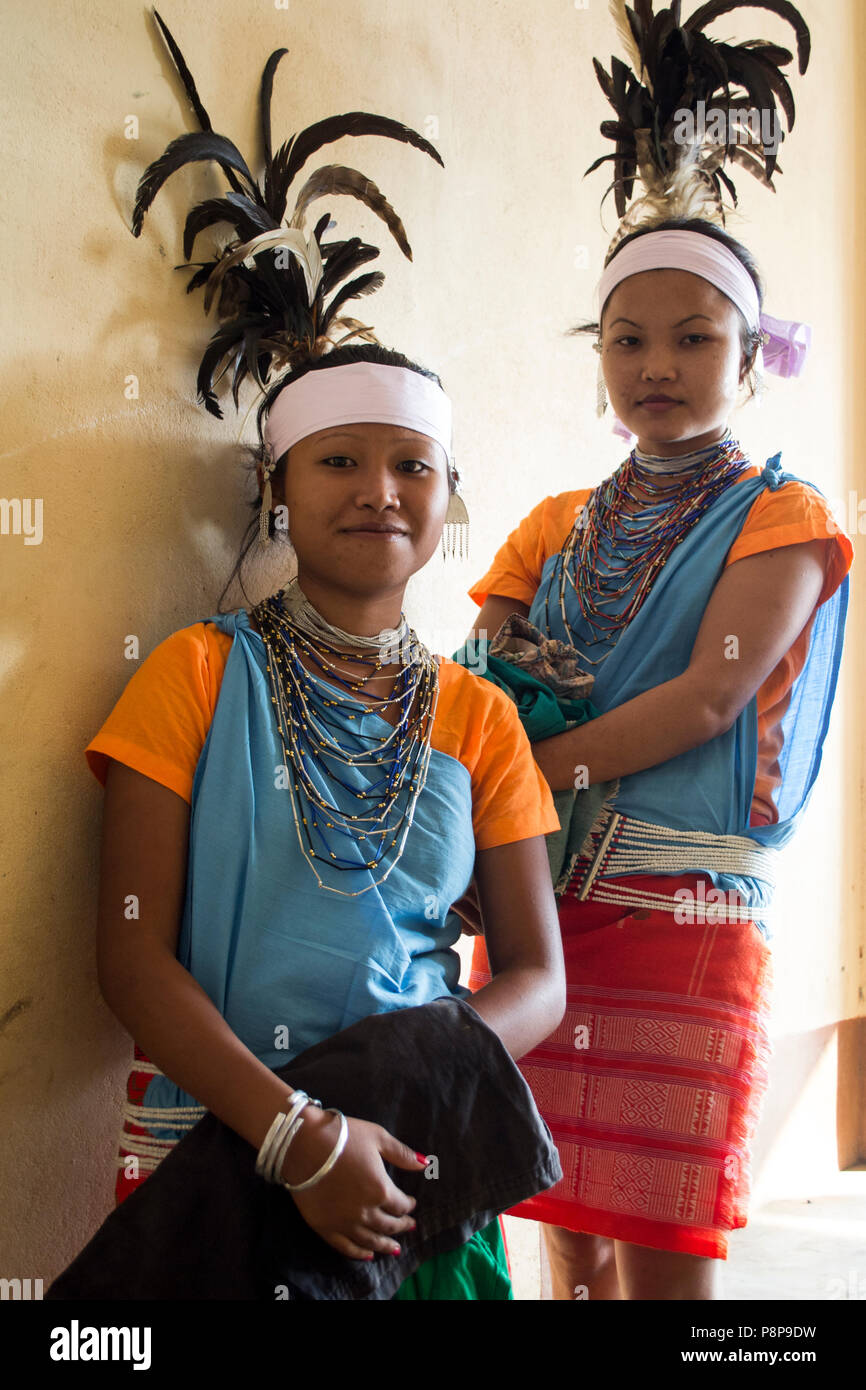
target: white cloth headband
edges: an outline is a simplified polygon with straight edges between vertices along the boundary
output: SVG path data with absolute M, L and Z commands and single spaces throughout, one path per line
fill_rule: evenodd
M 289 382 L 277 396 L 270 409 L 264 432 L 265 441 L 272 451 L 274 462 L 301 439 L 326 428 L 368 422 L 402 425 L 426 435 L 440 444 L 450 459 L 452 439 L 452 410 L 450 398 L 435 382 L 411 369 L 368 362 L 358 362 L 310 371 L 294 382 Z
M 653 269 L 674 269 L 691 272 L 710 282 L 730 298 L 742 314 L 749 328 L 757 331 L 759 327 L 760 309 L 756 287 L 750 275 L 738 258 L 721 243 L 710 236 L 686 230 L 664 230 L 639 236 L 616 254 L 604 270 L 598 285 L 599 311 L 603 311 L 605 303 L 616 286 L 632 275 Z
M 765 370 L 783 377 L 799 377 L 811 343 L 811 328 L 805 323 L 775 319 L 761 311 L 757 291 L 751 276 L 738 258 L 723 244 L 711 236 L 687 230 L 662 230 L 637 237 L 616 254 L 604 270 L 597 286 L 599 318 L 612 291 L 625 279 L 635 274 L 654 269 L 675 269 L 687 271 L 702 277 L 724 293 L 741 312 L 750 331 L 764 331 L 765 337 L 762 359 Z

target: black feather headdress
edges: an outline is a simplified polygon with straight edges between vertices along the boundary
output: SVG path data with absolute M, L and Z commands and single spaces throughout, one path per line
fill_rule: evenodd
M 632 66 L 613 56 L 609 73 L 593 58 L 597 79 L 617 118 L 601 122 L 601 133 L 615 143 L 615 150 L 594 161 L 587 174 L 611 161 L 614 177 L 610 187 L 621 222 L 615 242 L 639 225 L 666 216 L 699 217 L 725 223 L 724 192 L 737 202 L 735 185 L 723 165 L 740 165 L 770 188 L 777 165 L 777 146 L 784 137 L 779 107 L 790 131 L 795 119 L 794 97 L 782 68 L 794 60 L 791 51 L 762 39 L 735 44 L 713 40 L 704 31 L 712 21 L 741 8 L 769 10 L 787 21 L 795 32 L 799 73 L 805 73 L 810 55 L 810 30 L 790 0 L 709 0 L 683 20 L 680 0 L 653 12 L 653 0 L 610 0 L 610 9 Z M 643 185 L 644 193 L 629 207 L 636 179 Z
M 338 194 L 356 197 L 381 218 L 408 260 L 412 254 L 401 220 L 375 183 L 354 169 L 328 163 L 309 175 L 298 190 L 289 216 L 289 189 L 307 160 L 324 146 L 344 136 L 380 135 L 415 146 L 443 165 L 437 150 L 419 133 L 395 120 L 365 112 L 351 112 L 319 121 L 289 138 L 273 153 L 270 114 L 274 75 L 286 48 L 272 52 L 263 71 L 259 100 L 264 169 L 258 182 L 233 141 L 215 132 L 179 47 L 158 12 L 153 12 L 201 129 L 176 138 L 146 170 L 139 183 L 132 221 L 132 235 L 140 235 L 143 217 L 169 176 L 191 162 L 214 161 L 230 186 L 224 194 L 196 204 L 186 217 L 182 249 L 187 263 L 177 269 L 195 268 L 186 292 L 204 287 L 204 310 L 208 313 L 216 297 L 219 323 L 202 358 L 197 377 L 198 396 L 211 414 L 223 418 L 214 387 L 230 370 L 232 395 L 237 408 L 239 389 L 248 376 L 262 392 L 275 371 L 318 356 L 351 337 L 377 341 L 370 328 L 343 313 L 345 304 L 379 289 L 385 278 L 381 271 L 354 273 L 379 255 L 379 249 L 357 238 L 323 241 L 332 216 L 324 212 L 308 238 L 303 229 L 312 202 Z M 190 261 L 197 236 L 206 228 L 229 223 L 235 234 L 211 261 Z

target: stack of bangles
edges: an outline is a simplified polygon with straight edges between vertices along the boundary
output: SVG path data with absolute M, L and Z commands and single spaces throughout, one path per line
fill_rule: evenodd
M 324 1113 L 336 1115 L 340 1117 L 340 1131 L 333 1149 L 319 1169 L 308 1179 L 298 1184 L 289 1184 L 281 1176 L 284 1161 L 290 1145 L 303 1123 L 302 1111 L 310 1104 L 322 1108 L 321 1102 L 311 1097 L 303 1090 L 296 1090 L 292 1094 L 288 1110 L 277 1114 L 258 1152 L 255 1168 L 256 1173 L 267 1181 L 282 1184 L 289 1192 L 297 1192 L 309 1189 L 322 1180 L 332 1169 L 342 1153 L 348 1139 L 348 1123 L 345 1116 L 337 1109 L 327 1109 Z

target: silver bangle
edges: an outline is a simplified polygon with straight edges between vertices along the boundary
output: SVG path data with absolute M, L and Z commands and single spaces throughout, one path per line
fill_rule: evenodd
M 267 1182 L 277 1184 L 281 1179 L 282 1166 L 289 1146 L 300 1128 L 302 1121 L 302 1112 L 310 1103 L 321 1107 L 321 1102 L 313 1099 L 304 1092 L 295 1092 L 288 1113 L 278 1115 L 279 1125 L 273 1135 L 271 1143 L 265 1154 L 262 1164 L 261 1174 Z
M 257 1154 L 255 1165 L 255 1171 L 258 1176 L 264 1177 L 265 1165 L 269 1160 L 273 1144 L 277 1134 L 287 1118 L 284 1112 L 278 1112 L 273 1121 Z
M 277 1148 L 285 1134 L 286 1128 L 290 1126 L 309 1099 L 306 1092 L 299 1090 L 294 1092 L 285 1112 L 278 1112 L 270 1128 L 256 1160 L 256 1173 L 267 1181 L 275 1182 L 274 1163 Z
M 344 1114 L 336 1109 L 330 1108 L 323 1112 L 336 1115 L 340 1118 L 340 1131 L 334 1148 L 321 1166 L 310 1178 L 299 1184 L 290 1184 L 282 1179 L 282 1184 L 289 1192 L 294 1193 L 309 1189 L 322 1180 L 331 1170 L 335 1165 L 345 1147 L 348 1137 L 348 1123 Z
M 272 1155 L 268 1176 L 270 1181 L 275 1182 L 279 1180 L 282 1161 L 289 1144 L 302 1124 L 302 1113 L 309 1104 L 320 1105 L 320 1102 L 316 1101 L 305 1092 L 293 1093 L 286 1124 L 274 1140 Z
M 294 1116 L 278 1135 L 274 1142 L 273 1155 L 270 1167 L 270 1181 L 276 1183 L 282 1180 L 283 1165 L 290 1146 L 304 1122 L 303 1112 L 312 1101 L 308 1099 L 294 1112 Z
M 272 1123 L 257 1155 L 255 1167 L 256 1174 L 271 1182 L 278 1182 L 282 1164 L 277 1168 L 277 1161 L 284 1159 L 289 1144 L 297 1132 L 301 1112 L 309 1103 L 321 1107 L 321 1102 L 310 1097 L 303 1090 L 297 1090 L 293 1093 L 287 1112 L 279 1111 Z

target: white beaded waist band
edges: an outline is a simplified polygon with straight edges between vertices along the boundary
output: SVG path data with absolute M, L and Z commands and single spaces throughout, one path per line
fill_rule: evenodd
M 129 1155 L 136 1156 L 142 1171 L 152 1172 L 179 1140 L 175 1137 L 160 1137 L 152 1131 L 167 1130 L 185 1133 L 191 1130 L 207 1112 L 206 1107 L 199 1105 L 180 1107 L 160 1107 L 139 1105 L 127 1100 L 123 1110 L 123 1124 L 119 1141 L 125 1156 L 118 1156 L 116 1166 L 123 1169 Z M 131 1070 L 159 1076 L 164 1074 L 151 1063 L 136 1062 Z M 147 1135 L 132 1134 L 126 1127 L 131 1124 L 151 1131 Z
M 684 899 L 606 880 L 629 874 L 674 876 L 680 874 L 711 872 L 757 879 L 769 890 L 749 902 L 744 893 L 737 895 L 719 893 L 720 902 L 695 903 L 692 918 L 703 921 L 712 909 L 712 921 L 744 922 L 754 920 L 756 911 L 765 911 L 775 886 L 778 851 L 740 835 L 719 835 L 708 832 L 678 830 L 629 817 L 604 807 L 582 845 L 580 854 L 573 857 L 563 877 L 579 900 L 605 902 L 659 910 L 675 910 L 689 920 L 689 902 Z

